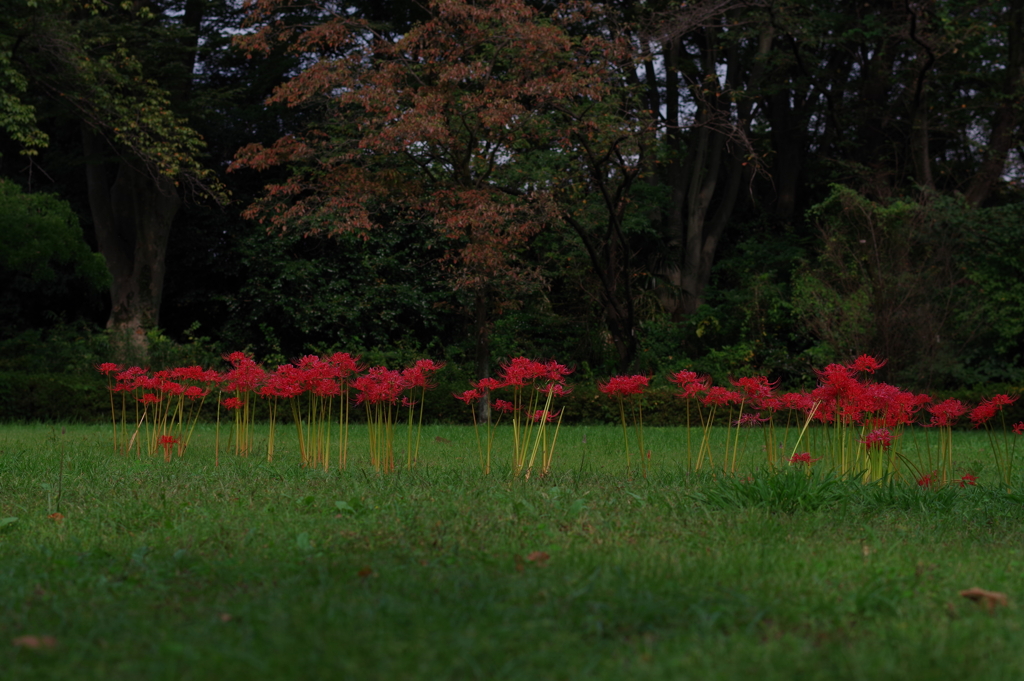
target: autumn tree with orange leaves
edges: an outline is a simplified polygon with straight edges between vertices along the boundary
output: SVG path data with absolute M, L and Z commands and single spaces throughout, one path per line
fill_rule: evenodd
M 601 283 L 601 294 L 621 364 L 630 362 L 635 351 L 630 286 L 629 250 L 621 233 L 630 188 L 639 175 L 649 125 L 627 115 L 629 47 L 599 32 L 569 31 L 573 24 L 593 20 L 587 5 L 565 5 L 548 17 L 518 0 L 469 4 L 460 0 L 436 0 L 429 5 L 430 18 L 395 40 L 376 32 L 369 23 L 348 16 L 342 4 L 316 4 L 317 20 L 304 23 L 286 20 L 301 7 L 286 0 L 258 0 L 249 7 L 250 33 L 237 40 L 252 57 L 269 52 L 282 43 L 302 58 L 307 67 L 275 90 L 268 103 L 308 109 L 310 124 L 267 145 L 250 144 L 238 152 L 233 167 L 261 170 L 286 164 L 291 173 L 285 181 L 271 184 L 245 214 L 276 231 L 299 229 L 317 233 L 370 232 L 397 214 L 429 224 L 452 245 L 446 254 L 455 287 L 473 293 L 479 375 L 489 373 L 488 311 L 497 297 L 510 297 L 539 277 L 520 255 L 539 231 L 549 227 L 567 228 L 581 238 Z M 582 209 L 588 196 L 597 209 Z

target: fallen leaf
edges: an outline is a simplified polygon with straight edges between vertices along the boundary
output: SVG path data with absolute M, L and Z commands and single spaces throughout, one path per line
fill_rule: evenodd
M 989 612 L 992 612 L 997 605 L 1008 606 L 1008 597 L 1004 593 L 985 590 L 977 587 L 973 587 L 959 592 L 960 596 L 967 598 L 977 603 L 984 605 Z
M 55 637 L 48 635 L 39 636 L 35 635 L 24 635 L 12 639 L 12 643 L 15 647 L 19 647 L 34 650 L 51 650 L 56 648 L 57 644 Z
M 445 438 L 440 436 L 436 436 L 435 439 L 436 442 L 441 443 L 450 444 L 451 440 Z
M 364 567 L 357 572 L 358 576 L 362 578 L 366 578 L 372 576 L 373 572 L 372 568 L 368 567 Z
M 542 551 L 533 551 L 525 557 L 527 561 L 536 563 L 539 566 L 544 566 L 550 558 L 550 555 Z
M 48 518 L 53 520 L 58 523 L 62 522 L 64 518 L 63 514 L 59 512 L 56 512 L 49 515 Z

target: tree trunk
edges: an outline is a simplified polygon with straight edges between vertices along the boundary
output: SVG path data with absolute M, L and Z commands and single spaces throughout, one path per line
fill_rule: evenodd
M 111 291 L 111 312 L 106 327 L 116 332 L 123 360 L 145 361 L 148 345 L 146 332 L 157 327 L 166 268 L 166 252 L 173 220 L 180 205 L 180 199 L 172 179 L 153 174 L 144 165 L 121 158 L 117 159 L 115 180 L 110 184 L 103 161 L 109 151 L 101 137 L 92 130 L 83 126 L 83 141 L 85 150 L 88 193 L 98 246 L 112 275 Z
M 488 314 L 488 305 L 489 301 L 485 285 L 480 287 L 475 291 L 474 310 L 474 323 L 476 339 L 476 376 L 478 380 L 490 377 L 490 352 Z M 478 401 L 477 410 L 477 421 L 481 423 L 488 423 L 490 419 L 490 398 L 489 391 L 485 390 L 482 398 Z
M 1004 99 L 996 109 L 992 123 L 986 158 L 965 192 L 966 199 L 973 205 L 981 205 L 988 197 L 1004 172 L 1009 153 L 1020 138 L 1017 111 L 1020 99 L 1018 93 L 1024 86 L 1024 0 L 1012 0 L 1008 10 L 1008 27 L 1007 42 L 1008 56 L 1005 73 Z

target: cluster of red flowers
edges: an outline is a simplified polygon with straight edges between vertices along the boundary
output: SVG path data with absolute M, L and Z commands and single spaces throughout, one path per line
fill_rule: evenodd
M 111 391 L 116 392 L 135 392 L 138 401 L 147 406 L 161 402 L 167 397 L 180 397 L 192 400 L 204 398 L 209 394 L 209 385 L 220 380 L 218 373 L 198 366 L 184 367 L 158 371 L 151 375 L 142 367 L 131 367 L 126 369 L 119 365 L 111 363 L 98 364 L 97 369 L 111 378 Z
M 953 426 L 965 413 L 976 428 L 985 425 L 1004 407 L 1014 403 L 1018 397 L 1002 394 L 984 400 L 973 409 L 959 400 L 950 399 L 934 404 L 932 398 L 925 394 L 915 394 L 886 383 L 861 380 L 857 374 L 872 374 L 885 363 L 867 355 L 863 355 L 848 364 L 832 364 L 817 372 L 820 385 L 808 392 L 776 393 L 776 385 L 763 376 L 747 377 L 730 381 L 732 388 L 711 385 L 711 379 L 690 371 L 681 371 L 669 376 L 669 380 L 678 387 L 677 398 L 696 399 L 706 407 L 742 406 L 756 414 L 750 416 L 744 414 L 743 426 L 767 420 L 775 412 L 790 410 L 811 414 L 817 422 L 874 427 L 873 431 L 861 442 L 867 446 L 887 448 L 892 444 L 891 429 L 912 424 L 923 407 L 931 417 L 924 425 L 930 427 Z M 1014 433 L 1024 434 L 1024 421 L 1014 426 Z M 617 378 L 600 388 L 606 393 Z
M 644 390 L 649 384 L 649 377 L 643 375 L 623 376 L 611 377 L 606 383 L 598 385 L 599 390 L 603 393 L 608 395 L 620 397 L 625 397 L 642 394 Z
M 555 397 L 563 396 L 571 393 L 571 388 L 565 385 L 565 378 L 572 373 L 571 369 L 555 361 L 542 362 L 518 356 L 502 364 L 497 378 L 487 377 L 476 382 L 471 389 L 452 395 L 457 399 L 467 404 L 488 398 L 491 392 L 507 388 L 519 392 L 528 387 L 536 387 L 538 392 Z M 516 412 L 522 407 L 513 401 L 496 399 L 491 406 L 497 412 L 503 414 Z M 532 415 L 532 420 L 537 420 L 540 416 Z M 551 413 L 546 420 L 551 421 Z
M 877 428 L 869 433 L 861 442 L 868 449 L 879 449 L 886 450 L 891 447 L 893 440 L 893 436 L 889 429 L 883 428 Z
M 917 484 L 923 488 L 929 489 L 940 483 L 940 477 L 937 471 L 922 476 L 917 480 Z M 965 474 L 958 480 L 956 480 L 961 488 L 977 485 L 977 477 L 972 474 Z
M 242 408 L 245 402 L 239 395 L 258 395 L 265 398 L 294 398 L 306 393 L 325 398 L 340 396 L 348 385 L 357 391 L 356 402 L 382 402 L 397 403 L 407 391 L 432 388 L 431 378 L 444 364 L 430 360 L 419 360 L 413 366 L 400 371 L 375 366 L 359 376 L 364 369 L 356 358 L 347 353 L 337 353 L 324 357 L 309 355 L 301 358 L 293 364 L 280 365 L 273 373 L 266 370 L 245 353 L 235 352 L 224 356 L 232 367 L 223 373 L 197 366 L 177 368 L 150 373 L 141 367 L 124 368 L 117 364 L 106 363 L 96 366 L 100 372 L 112 377 L 111 390 L 115 392 L 136 392 L 138 401 L 145 405 L 161 402 L 167 395 L 194 399 L 206 397 L 212 389 L 235 394 L 222 400 L 222 406 L 229 410 Z

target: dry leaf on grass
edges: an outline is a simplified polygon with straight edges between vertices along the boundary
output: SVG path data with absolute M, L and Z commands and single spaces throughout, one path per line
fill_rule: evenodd
M 997 605 L 1008 606 L 1008 598 L 1006 594 L 1000 592 L 990 591 L 976 587 L 958 592 L 961 596 L 980 604 L 984 605 L 989 612 L 992 612 Z
M 544 566 L 550 558 L 550 555 L 542 551 L 534 551 L 526 556 L 526 561 L 533 562 L 539 566 Z
M 56 648 L 57 644 L 55 637 L 48 635 L 39 636 L 35 635 L 25 635 L 14 638 L 11 642 L 13 646 L 34 650 L 51 650 Z

